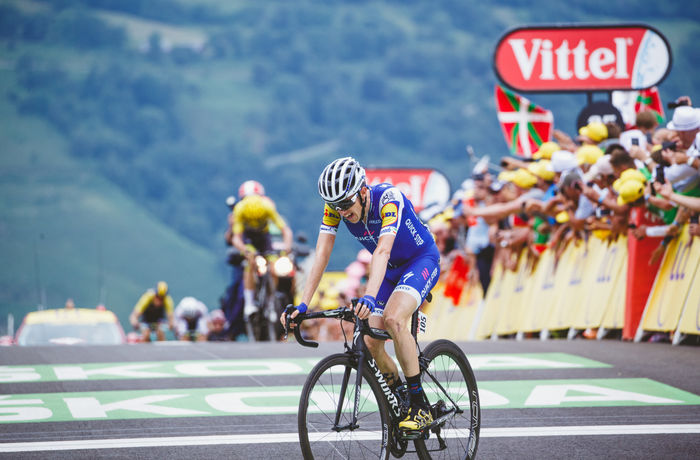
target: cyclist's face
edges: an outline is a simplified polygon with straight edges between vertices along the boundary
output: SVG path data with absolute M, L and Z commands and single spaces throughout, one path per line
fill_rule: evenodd
M 360 221 L 362 209 L 361 200 L 357 197 L 352 204 L 348 207 L 344 209 L 340 209 L 336 208 L 341 216 L 346 219 L 352 223 L 356 223 Z M 358 194 L 361 195 L 362 191 Z

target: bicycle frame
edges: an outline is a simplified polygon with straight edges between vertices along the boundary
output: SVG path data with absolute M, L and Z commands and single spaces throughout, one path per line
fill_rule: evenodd
M 392 338 L 386 330 L 370 327 L 367 320 L 358 320 L 351 309 L 344 307 L 332 310 L 298 315 L 294 320 L 287 318 L 287 325 L 291 321 L 298 326 L 303 320 L 321 318 L 336 318 L 342 321 L 349 321 L 355 324 L 353 335 L 352 346 L 348 346 L 347 339 L 345 343 L 346 353 L 351 355 L 356 360 L 357 364 L 353 413 L 351 423 L 343 427 L 338 426 L 350 376 L 350 367 L 345 370 L 341 386 L 341 392 L 334 422 L 333 430 L 338 432 L 348 429 L 352 431 L 358 427 L 357 423 L 361 393 L 362 378 L 365 365 L 369 366 L 370 373 L 380 386 L 390 409 L 392 424 L 402 417 L 401 406 L 396 396 L 391 390 L 375 360 L 368 352 L 363 337 L 368 336 L 378 340 L 387 340 Z M 428 364 L 423 356 L 417 341 L 417 332 L 418 310 L 412 315 L 411 332 L 418 348 L 420 370 L 431 379 L 442 393 L 456 409 L 451 410 L 435 420 L 431 426 L 435 426 L 452 416 L 454 412 L 459 413 L 463 412 L 440 383 L 427 369 Z M 296 339 L 301 345 L 314 348 L 318 347 L 318 343 L 306 340 L 301 336 L 300 327 L 294 327 L 294 334 Z

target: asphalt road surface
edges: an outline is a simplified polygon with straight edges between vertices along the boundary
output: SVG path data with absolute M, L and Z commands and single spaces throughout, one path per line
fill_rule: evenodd
M 0 349 L 0 459 L 84 459 L 107 458 L 154 459 L 301 459 L 297 435 L 296 412 L 299 394 L 310 368 L 323 356 L 343 351 L 342 343 L 323 343 L 319 349 L 307 349 L 293 343 L 164 343 L 109 347 L 16 347 Z M 508 340 L 460 343 L 475 370 L 481 395 L 482 427 L 477 458 L 483 459 L 700 458 L 700 347 L 652 343 L 627 343 L 614 340 L 590 341 L 579 339 L 571 341 Z

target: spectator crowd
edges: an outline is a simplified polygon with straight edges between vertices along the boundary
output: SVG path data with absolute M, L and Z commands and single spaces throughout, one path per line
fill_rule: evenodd
M 466 257 L 469 262 L 469 280 L 479 283 L 485 296 L 491 280 L 492 267 L 496 261 L 513 270 L 522 252 L 526 252 L 529 261 L 534 262 L 546 248 L 552 248 L 556 261 L 572 241 L 594 238 L 613 240 L 628 234 L 634 238 L 657 238 L 658 245 L 649 262 L 653 265 L 663 254 L 664 249 L 687 222 L 691 236 L 699 237 L 698 216 L 700 200 L 700 109 L 693 108 L 689 97 L 680 97 L 671 121 L 664 127 L 659 126 L 656 112 L 644 111 L 637 114 L 635 126 L 624 131 L 615 123 L 592 122 L 581 128 L 575 139 L 555 129 L 553 141 L 544 142 L 531 158 L 504 157 L 498 166 L 480 161 L 446 207 L 427 221 L 443 254 L 443 273 L 447 273 L 457 255 Z

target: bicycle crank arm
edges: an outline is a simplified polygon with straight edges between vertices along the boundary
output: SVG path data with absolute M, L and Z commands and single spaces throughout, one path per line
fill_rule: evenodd
M 448 411 L 439 417 L 435 419 L 434 420 L 429 427 L 425 429 L 428 430 L 437 426 L 443 423 L 453 416 L 455 413 L 459 413 L 453 408 Z M 458 411 L 461 412 L 463 411 Z
M 401 430 L 399 438 L 403 440 L 427 439 L 431 430 L 438 428 L 446 421 L 453 416 L 457 411 L 453 408 L 448 411 L 439 417 L 434 420 L 431 424 L 422 430 Z

